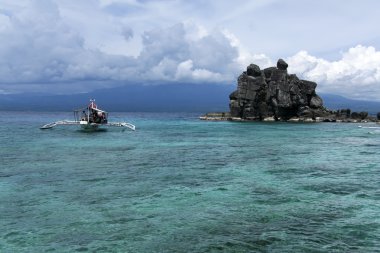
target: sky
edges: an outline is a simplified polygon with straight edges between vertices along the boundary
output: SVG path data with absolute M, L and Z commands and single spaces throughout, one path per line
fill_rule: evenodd
M 236 85 L 236 79 L 251 62 L 263 68 L 274 66 L 280 57 L 289 63 L 288 72 L 296 74 L 301 78 L 318 82 L 317 92 L 331 93 L 359 99 L 380 100 L 380 34 L 378 29 L 380 0 L 251 0 L 195 0 L 191 1 L 183 0 L 0 0 L 0 94 L 27 92 L 37 92 L 61 94 L 78 93 L 129 84 L 154 85 L 164 83 L 193 83 L 197 84 L 214 83 Z

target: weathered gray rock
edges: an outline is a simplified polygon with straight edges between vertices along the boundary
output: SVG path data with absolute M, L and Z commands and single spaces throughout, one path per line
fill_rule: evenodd
M 288 66 L 288 65 L 283 59 L 279 59 L 277 63 L 277 68 L 281 70 L 287 70 Z
M 319 108 L 323 106 L 323 100 L 317 95 L 315 95 L 311 98 L 310 103 L 310 107 L 315 108 Z
M 304 117 L 311 118 L 315 118 L 315 115 L 326 115 L 322 99 L 317 95 L 315 91 L 317 84 L 311 81 L 301 80 L 294 74 L 289 75 L 287 72 L 288 65 L 283 59 L 279 59 L 277 63 L 277 67 L 272 67 L 261 70 L 256 64 L 251 64 L 247 67 L 247 71 L 242 73 L 238 79 L 237 90 L 230 95 L 230 109 L 232 117 L 239 117 L 245 119 L 257 119 L 262 120 L 265 118 L 273 118 L 277 120 L 286 120 L 292 118 Z
M 230 100 L 236 100 L 238 97 L 238 91 L 237 90 L 233 92 L 229 95 Z
M 314 113 L 312 109 L 308 106 L 303 106 L 298 108 L 297 116 L 302 117 L 307 117 L 312 118 L 314 117 Z
M 272 72 L 278 68 L 275 67 L 271 67 L 264 69 L 264 74 L 266 78 L 271 78 Z
M 315 90 L 317 86 L 318 85 L 314 82 L 305 80 L 301 80 L 300 85 L 301 92 L 302 94 L 311 95 L 315 94 Z
M 262 73 L 259 67 L 260 66 L 258 66 L 254 64 L 250 64 L 247 68 L 247 72 L 246 72 L 248 76 L 254 76 L 252 77 L 261 76 Z

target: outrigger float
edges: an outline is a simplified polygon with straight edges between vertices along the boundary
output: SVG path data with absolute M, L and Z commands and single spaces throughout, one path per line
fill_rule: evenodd
M 79 125 L 84 130 L 95 131 L 104 126 L 107 127 L 121 127 L 130 129 L 134 131 L 137 128 L 133 124 L 126 122 L 108 122 L 108 112 L 105 111 L 98 108 L 96 104 L 94 99 L 92 99 L 87 107 L 76 110 L 74 110 L 74 121 L 67 120 L 63 120 L 50 123 L 44 125 L 39 129 L 50 129 L 58 125 Z

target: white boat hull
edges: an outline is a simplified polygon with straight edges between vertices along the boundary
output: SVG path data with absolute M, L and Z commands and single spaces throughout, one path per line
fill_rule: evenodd
M 99 128 L 99 124 L 93 123 L 89 123 L 86 121 L 80 121 L 80 125 L 83 130 L 98 130 Z

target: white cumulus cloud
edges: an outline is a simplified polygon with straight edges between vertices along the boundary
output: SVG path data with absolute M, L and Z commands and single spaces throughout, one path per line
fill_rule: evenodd
M 341 59 L 334 61 L 330 61 L 310 55 L 307 51 L 301 51 L 287 59 L 289 66 L 289 72 L 296 73 L 302 78 L 315 81 L 319 84 L 318 89 L 323 92 L 339 94 L 354 98 L 369 99 L 379 99 L 380 91 L 380 51 L 377 51 L 374 47 L 358 45 L 341 54 Z
M 229 38 L 224 35 L 221 31 L 216 30 L 211 32 L 206 32 L 205 28 L 194 25 L 180 23 L 170 27 L 150 31 L 143 34 L 143 49 L 137 59 L 140 64 L 139 72 L 144 76 L 140 77 L 152 79 L 162 77 L 166 80 L 189 82 L 232 82 L 241 67 L 236 64 L 236 61 L 239 57 L 239 51 L 237 47 L 232 44 Z
M 12 13 L 12 18 L 2 14 L 0 20 L 7 20 L 0 30 L 0 88 L 10 92 L 31 91 L 58 92 L 78 92 L 94 89 L 105 86 L 119 85 L 130 82 L 170 81 L 187 82 L 232 82 L 241 66 L 236 66 L 236 61 L 239 57 L 239 50 L 223 32 L 216 30 L 209 32 L 203 27 L 190 22 L 178 24 L 163 28 L 159 28 L 144 32 L 142 36 L 142 49 L 137 57 L 131 57 L 106 53 L 86 46 L 86 39 L 68 24 L 62 16 L 57 5 L 49 1 L 32 1 L 29 8 Z M 133 38 L 133 30 L 125 25 L 121 30 L 125 40 Z

